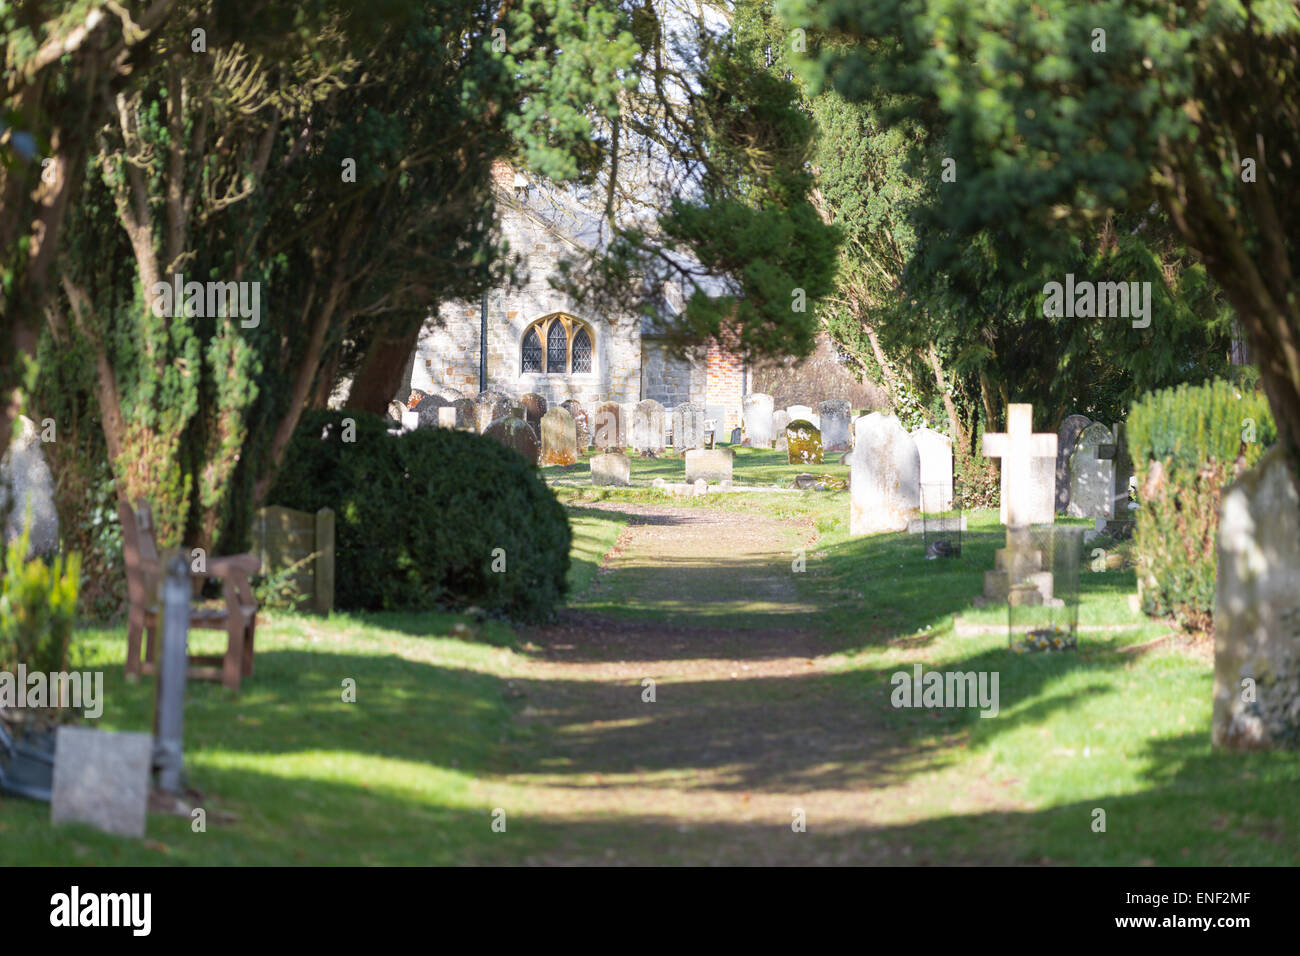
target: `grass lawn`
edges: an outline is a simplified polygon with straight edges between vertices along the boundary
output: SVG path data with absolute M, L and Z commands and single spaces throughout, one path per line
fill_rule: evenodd
M 785 452 L 718 443 L 720 448 L 731 448 L 735 454 L 733 465 L 733 482 L 738 485 L 790 487 L 795 477 L 802 473 L 827 474 L 843 478 L 849 475 L 849 466 L 839 463 L 843 453 L 828 453 L 822 465 L 790 465 Z M 648 485 L 657 477 L 669 482 L 685 481 L 685 463 L 682 457 L 674 454 L 670 449 L 660 458 L 643 458 L 628 449 L 631 468 L 631 479 L 635 485 Z M 567 466 L 550 466 L 540 469 L 548 481 L 565 484 L 590 484 L 590 454 L 585 453 L 577 463 Z
M 809 737 L 830 732 L 831 721 L 860 716 L 876 733 L 839 766 L 802 769 L 853 782 L 843 787 L 883 795 L 871 820 L 836 836 L 808 835 L 852 859 L 855 847 L 884 847 L 899 862 L 1293 864 L 1300 856 L 1300 754 L 1223 755 L 1210 750 L 1211 664 L 1205 647 L 1189 643 L 1129 609 L 1132 570 L 1081 571 L 1080 649 L 1068 653 L 1017 655 L 1008 650 L 1004 609 L 971 609 L 1000 538 L 994 512 L 974 513 L 960 559 L 926 560 L 917 535 L 847 536 L 848 493 L 740 494 L 678 500 L 655 490 L 568 488 L 557 491 L 573 518 L 571 601 L 577 609 L 627 621 L 732 628 L 739 642 L 750 627 L 811 629 L 827 662 L 810 684 L 752 678 L 704 687 L 716 707 L 777 707 L 798 695 Z M 738 824 L 694 831 L 646 817 L 584 811 L 575 778 L 545 790 L 533 782 L 539 773 L 567 773 L 556 755 L 601 739 L 639 760 L 652 760 L 655 723 L 595 719 L 563 732 L 528 717 L 546 689 L 601 715 L 595 684 L 558 676 L 537 664 L 528 632 L 445 613 L 315 617 L 276 614 L 259 627 L 257 671 L 236 696 L 213 684 L 191 683 L 185 718 L 187 773 L 208 814 L 207 832 L 193 833 L 189 819 L 151 815 L 146 841 L 116 839 L 80 826 L 49 827 L 47 805 L 0 798 L 0 862 L 7 864 L 440 864 L 542 860 L 560 847 L 599 863 L 615 848 L 624 862 L 690 862 L 713 841 L 753 836 Z M 596 572 L 635 511 L 646 506 L 720 510 L 742 523 L 761 517 L 789 532 L 770 551 L 804 551 L 805 573 L 791 571 L 780 595 L 747 589 L 748 572 L 670 556 L 680 593 L 656 586 L 653 567 Z M 999 713 L 982 719 L 976 709 L 896 709 L 890 704 L 891 676 L 922 668 L 998 673 Z M 79 667 L 105 671 L 104 729 L 148 730 L 154 682 L 129 685 L 122 679 L 123 630 L 83 631 Z M 711 765 L 690 751 L 655 773 L 692 779 Z M 491 811 L 511 807 L 510 840 L 491 832 Z M 763 474 L 773 453 L 744 450 L 738 461 Z M 633 460 L 635 470 L 681 469 L 679 460 Z M 582 772 L 616 779 L 617 769 L 595 763 Z M 347 678 L 356 681 L 356 703 L 341 700 Z M 711 588 L 728 598 L 698 607 Z M 788 808 L 770 829 L 789 832 Z M 1097 809 L 1106 814 L 1106 832 L 1094 832 Z

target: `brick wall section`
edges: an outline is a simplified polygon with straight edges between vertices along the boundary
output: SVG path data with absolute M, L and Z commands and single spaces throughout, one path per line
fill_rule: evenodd
M 746 386 L 745 364 L 742 360 L 715 340 L 708 345 L 706 358 L 707 374 L 707 404 L 727 407 L 726 429 L 730 429 L 739 426 L 742 401 Z

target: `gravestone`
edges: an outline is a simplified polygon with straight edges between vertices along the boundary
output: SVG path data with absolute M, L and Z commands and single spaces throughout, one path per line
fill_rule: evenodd
M 578 400 L 570 399 L 562 403 L 560 407 L 566 409 L 574 419 L 577 438 L 577 446 L 580 455 L 591 445 L 591 434 L 588 413 Z
M 820 422 L 819 417 L 815 411 L 810 407 L 806 405 L 794 405 L 788 407 L 786 411 L 791 422 L 798 420 L 807 421 L 820 429 Z
M 763 393 L 750 393 L 744 397 L 742 405 L 744 426 L 743 430 L 745 443 L 756 448 L 770 448 L 773 438 L 772 426 L 773 400 L 771 396 Z
M 895 416 L 875 412 L 856 420 L 854 446 L 848 457 L 851 470 L 850 487 L 850 534 L 859 535 L 907 530 L 910 519 L 919 511 L 920 483 L 920 456 L 915 442 Z
M 1104 424 L 1093 422 L 1078 435 L 1075 447 L 1069 458 L 1070 496 L 1067 513 L 1071 517 L 1111 518 L 1115 492 L 1113 462 L 1099 457 L 1099 447 L 1113 443 L 1113 435 Z
M 409 409 L 414 409 L 418 406 L 419 402 L 428 397 L 430 393 L 419 389 L 411 389 L 405 406 Z
M 526 420 L 526 410 L 521 403 L 508 397 L 501 397 L 494 402 L 492 408 L 492 421 L 503 418 L 512 417 L 522 420 Z
M 613 402 L 607 402 L 597 407 L 594 418 L 592 439 L 594 447 L 601 451 L 622 451 L 626 446 L 626 436 L 622 429 L 622 420 L 620 406 Z
M 1065 419 L 1058 430 L 1058 440 L 1055 473 L 1054 513 L 1063 515 L 1067 513 L 1070 499 L 1070 481 L 1069 460 L 1079 434 L 1091 424 L 1092 420 L 1086 416 L 1078 414 L 1072 414 Z
M 436 395 L 429 395 L 421 399 L 415 410 L 418 414 L 419 428 L 432 428 L 441 427 L 440 409 L 449 407 L 449 402 Z
M 1127 427 L 1125 423 L 1117 423 L 1112 427 L 1113 443 L 1099 445 L 1097 452 L 1099 458 L 1111 462 L 1114 467 L 1113 483 L 1114 489 L 1114 499 L 1111 513 L 1114 518 L 1124 521 L 1131 519 L 1131 513 L 1128 507 L 1130 487 L 1134 473 L 1134 466 L 1129 450 L 1127 438 Z
M 802 419 L 791 420 L 785 430 L 788 460 L 788 464 L 823 464 L 823 448 L 820 430 L 809 421 Z
M 851 406 L 849 401 L 840 399 L 823 400 L 819 405 L 819 426 L 821 430 L 824 451 L 829 452 L 847 452 L 851 446 Z
M 22 535 L 24 527 L 30 527 L 28 557 L 50 554 L 57 549 L 59 540 L 59 521 L 54 499 L 54 482 L 43 452 L 40 430 L 33 420 L 19 415 L 19 427 L 8 449 L 0 460 L 0 515 L 10 503 L 9 496 L 12 490 L 12 509 L 9 513 L 4 532 L 5 543 Z
M 473 400 L 462 397 L 453 401 L 452 406 L 455 411 L 455 420 L 452 427 L 462 430 L 471 431 L 477 431 L 477 406 Z
M 451 405 L 438 408 L 438 427 L 455 430 L 458 414 L 457 409 Z
M 519 398 L 519 402 L 524 410 L 524 418 L 535 431 L 540 430 L 540 423 L 548 408 L 547 400 L 538 393 L 526 393 Z
M 644 457 L 656 457 L 664 452 L 664 425 L 665 419 L 664 408 L 659 402 L 647 399 L 637 404 L 634 411 L 632 429 L 632 447 Z
M 541 445 L 540 458 L 541 465 L 570 465 L 576 463 L 578 456 L 578 444 L 576 424 L 568 409 L 558 406 L 549 410 L 542 416 L 540 441 Z
M 705 442 L 704 427 L 704 410 L 700 405 L 688 402 L 677 405 L 672 412 L 672 428 L 674 452 L 683 455 L 693 449 L 703 448 Z
M 1295 490 L 1281 446 L 1275 446 L 1222 494 L 1218 537 L 1214 627 L 1215 655 L 1212 728 L 1212 744 L 1229 750 L 1300 748 L 1300 498 Z
M 773 413 L 773 421 L 774 449 L 783 452 L 787 452 L 787 446 L 785 430 L 790 421 L 789 413 L 783 409 Z
M 489 424 L 496 417 L 493 413 L 497 402 L 508 397 L 494 390 L 487 390 L 480 393 L 473 399 L 476 410 L 476 427 L 480 433 L 484 432 Z
M 690 484 L 702 479 L 708 482 L 732 481 L 734 452 L 731 448 L 718 448 L 716 449 L 692 449 L 685 453 L 685 481 Z
M 618 450 L 592 456 L 589 460 L 592 484 L 596 486 L 615 486 L 626 487 L 631 485 L 630 474 L 630 460 L 627 455 Z
M 523 418 L 511 415 L 493 421 L 484 434 L 519 453 L 531 463 L 536 464 L 539 456 L 539 443 L 537 435 Z
M 389 418 L 399 423 L 402 421 L 402 414 L 408 409 L 399 402 L 395 400 L 388 403 L 386 411 Z
M 110 732 L 64 725 L 57 730 L 51 806 L 51 823 L 85 823 L 111 834 L 135 837 L 144 837 L 154 746 L 152 734 L 130 732 Z
M 953 462 L 952 441 L 948 436 L 928 427 L 923 427 L 911 433 L 919 452 L 921 461 L 920 482 L 932 499 L 923 501 L 924 511 L 949 511 L 953 506 Z
M 1010 404 L 1007 413 L 1008 433 L 985 433 L 983 440 L 983 455 L 1001 458 L 1002 521 L 1006 527 L 1006 546 L 995 553 L 995 569 L 984 574 L 984 596 L 986 600 L 1005 601 L 1014 606 L 1041 605 L 1048 601 L 1055 601 L 1053 575 L 1038 543 L 1042 537 L 1031 527 L 1036 524 L 1052 524 L 1055 517 L 1055 498 L 1054 491 L 1057 435 L 1032 433 L 1032 406 L 1028 404 Z
M 1055 514 L 1055 467 L 1057 434 L 1032 434 L 1032 406 L 1028 404 L 1010 404 L 1008 408 L 1008 433 L 986 433 L 983 437 L 983 456 L 1001 458 L 1001 522 L 1008 527 L 1024 527 L 1034 524 L 1048 524 L 1053 522 Z
M 619 403 L 619 434 L 625 446 L 632 444 L 632 430 L 636 403 Z

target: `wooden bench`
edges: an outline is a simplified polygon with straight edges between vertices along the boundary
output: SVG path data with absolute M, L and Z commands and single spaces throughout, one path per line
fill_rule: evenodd
M 219 681 L 228 688 L 238 691 L 241 679 L 252 675 L 257 604 L 249 580 L 261 568 L 258 558 L 250 553 L 226 557 L 206 558 L 206 570 L 191 573 L 198 580 L 214 578 L 222 581 L 222 607 L 191 606 L 189 624 L 191 628 L 226 630 L 229 644 L 224 655 L 190 655 L 188 674 L 190 679 Z M 137 680 L 142 673 L 154 674 L 160 618 L 159 588 L 164 572 L 157 548 L 151 511 L 146 501 L 138 501 L 134 510 L 119 502 L 129 599 L 128 644 L 125 672 L 128 679 Z M 142 634 L 147 636 L 143 662 L 141 658 Z

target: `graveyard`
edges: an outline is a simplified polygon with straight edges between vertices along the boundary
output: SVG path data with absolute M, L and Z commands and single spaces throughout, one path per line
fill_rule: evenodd
M 0 13 L 7 67 L 0 136 L 0 865 L 17 867 L 802 866 L 1271 867 L 1300 861 L 1300 320 L 1296 305 L 1300 15 L 1292 3 L 1246 9 L 1216 0 L 1163 17 L 1125 1 L 1085 12 L 1048 0 L 1029 30 L 1018 7 L 796 0 L 356 4 L 45 0 Z M 999 908 L 1026 882 L 979 889 Z

